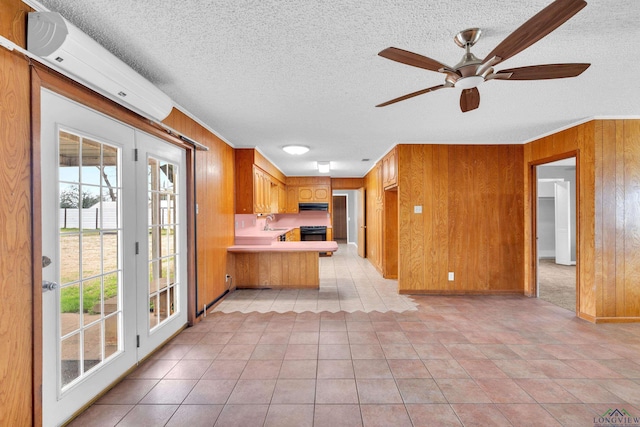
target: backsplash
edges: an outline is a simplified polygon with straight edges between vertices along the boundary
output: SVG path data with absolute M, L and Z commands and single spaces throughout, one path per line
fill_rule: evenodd
M 328 212 L 312 211 L 306 211 L 295 214 L 272 214 L 275 220 L 270 222 L 271 228 L 294 228 L 302 226 L 325 226 L 330 227 L 331 223 L 330 215 Z M 250 229 L 261 229 L 265 227 L 266 215 L 262 216 L 258 216 L 255 214 L 235 214 L 235 221 L 236 233 L 246 231 Z

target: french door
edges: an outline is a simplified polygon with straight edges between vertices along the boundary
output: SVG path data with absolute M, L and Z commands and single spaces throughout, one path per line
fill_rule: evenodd
M 187 322 L 186 221 L 186 187 L 185 176 L 186 152 L 176 147 L 143 133 L 137 133 L 138 163 L 137 180 L 140 184 L 137 199 L 137 241 L 140 260 L 137 271 L 139 314 L 137 323 L 138 337 L 138 358 L 143 358 L 165 341 Z
M 43 291 L 42 307 L 43 331 L 43 424 L 57 427 L 186 323 L 186 274 L 184 151 L 47 90 L 41 90 L 41 136 Z

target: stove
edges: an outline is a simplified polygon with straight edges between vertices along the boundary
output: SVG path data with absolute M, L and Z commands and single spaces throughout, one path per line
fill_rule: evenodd
M 301 226 L 300 231 L 301 241 L 326 241 L 326 237 L 327 227 L 325 226 Z

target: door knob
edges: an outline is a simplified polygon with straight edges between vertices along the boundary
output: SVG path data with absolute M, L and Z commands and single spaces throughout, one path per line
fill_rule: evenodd
M 59 286 L 56 282 L 53 282 L 44 280 L 42 284 L 43 292 L 56 290 Z

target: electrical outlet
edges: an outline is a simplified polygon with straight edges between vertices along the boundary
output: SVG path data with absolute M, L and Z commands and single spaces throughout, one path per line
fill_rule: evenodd
M 454 272 L 449 272 L 448 275 L 448 281 L 454 281 Z
M 227 274 L 225 276 L 225 282 L 227 282 L 231 279 L 231 275 Z

